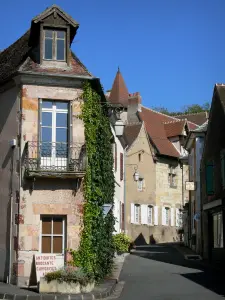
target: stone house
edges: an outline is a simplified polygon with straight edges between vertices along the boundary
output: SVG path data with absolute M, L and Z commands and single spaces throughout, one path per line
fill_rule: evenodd
M 32 19 L 30 29 L 19 39 L 0 54 L 0 195 L 1 199 L 0 222 L 0 280 L 16 283 L 21 286 L 26 286 L 33 283 L 34 267 L 34 254 L 39 253 L 56 254 L 56 263 L 58 267 L 63 266 L 66 259 L 65 250 L 69 248 L 77 249 L 79 242 L 79 236 L 82 219 L 83 200 L 83 180 L 86 164 L 84 126 L 83 121 L 79 118 L 81 111 L 83 82 L 88 79 L 97 91 L 102 93 L 100 82 L 86 68 L 71 50 L 71 45 L 80 25 L 60 8 L 54 5 Z
M 168 116 L 148 108 L 142 105 L 140 93 L 130 94 L 120 71 L 118 70 L 111 90 L 107 95 L 108 100 L 114 105 L 123 106 L 124 110 L 122 117 L 126 123 L 125 130 L 125 138 L 127 145 L 125 159 L 125 228 L 128 235 L 138 244 L 146 244 L 158 242 L 170 242 L 179 240 L 178 230 L 182 225 L 182 220 L 181 211 L 184 205 L 188 200 L 188 193 L 185 189 L 185 182 L 188 177 L 188 166 L 181 158 L 185 157 L 187 153 L 183 146 L 189 131 L 197 127 L 197 125 L 189 121 Z M 139 174 L 139 180 L 135 183 L 133 174 L 137 170 Z
M 213 261 L 218 261 L 221 263 L 225 263 L 224 232 L 224 208 L 225 186 L 225 142 L 224 138 L 225 126 L 225 84 L 216 84 L 214 89 L 207 130 L 201 164 L 201 189 L 203 222 L 202 226 L 203 234 L 203 257 Z
M 184 235 L 185 245 L 191 248 L 199 254 L 202 254 L 202 216 L 201 209 L 202 205 L 201 200 L 201 189 L 200 174 L 201 162 L 204 144 L 205 135 L 207 130 L 208 120 L 196 129 L 190 131 L 186 140 L 185 148 L 188 152 L 189 177 L 186 188 L 189 192 L 189 201 L 186 206 L 184 211 L 186 218 L 186 224 L 183 225 L 185 231 Z

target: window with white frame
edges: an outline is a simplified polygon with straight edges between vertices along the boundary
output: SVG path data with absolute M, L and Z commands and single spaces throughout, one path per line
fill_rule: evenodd
M 135 223 L 140 223 L 140 205 L 139 204 L 135 204 L 134 207 L 134 219 Z
M 169 209 L 167 206 L 165 209 L 165 225 L 169 225 Z
M 149 225 L 153 224 L 153 208 L 150 204 L 147 209 L 148 224 L 151 224 Z
M 64 253 L 65 243 L 65 218 L 56 216 L 42 216 L 41 219 L 41 252 L 44 253 L 55 253 L 62 254 Z
M 176 186 L 176 170 L 175 166 L 169 166 L 168 180 L 169 186 L 175 188 Z
M 143 178 L 139 178 L 139 180 L 137 182 L 138 187 L 138 191 L 143 191 L 144 182 Z

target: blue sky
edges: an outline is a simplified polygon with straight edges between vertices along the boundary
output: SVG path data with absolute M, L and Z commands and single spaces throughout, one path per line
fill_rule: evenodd
M 110 0 L 58 0 L 54 2 L 46 0 L 33 1 L 23 0 L 8 0 L 1 3 L 1 13 L 0 24 L 1 32 L 0 49 L 4 49 L 16 40 L 29 28 L 31 19 L 52 4 L 57 4 L 81 24 L 74 42 L 72 48 L 81 60 L 95 76 L 100 77 L 105 90 L 110 89 L 119 65 L 130 92 L 140 91 L 142 97 L 143 104 L 150 107 L 164 106 L 171 110 L 179 110 L 182 106 L 195 103 L 201 104 L 207 101 L 211 101 L 214 83 L 225 83 L 225 0 L 219 0 Z

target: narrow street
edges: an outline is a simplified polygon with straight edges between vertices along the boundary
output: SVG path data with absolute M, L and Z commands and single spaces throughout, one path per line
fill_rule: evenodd
M 223 277 L 218 272 L 195 261 L 189 261 L 185 260 L 182 254 L 170 244 L 165 244 L 163 245 L 159 245 L 138 247 L 136 251 L 127 257 L 120 278 L 121 281 L 125 281 L 125 285 L 121 294 L 118 300 L 144 300 L 148 299 L 153 300 L 214 300 L 224 299 L 225 291 L 225 285 Z

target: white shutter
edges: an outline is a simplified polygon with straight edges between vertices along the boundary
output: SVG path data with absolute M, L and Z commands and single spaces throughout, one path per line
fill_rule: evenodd
M 176 209 L 176 226 L 179 227 L 180 225 L 180 211 L 177 207 Z
M 175 226 L 175 219 L 174 208 L 171 208 L 170 212 L 171 210 L 171 226 Z
M 162 225 L 166 225 L 166 208 L 164 207 L 162 207 Z
M 148 212 L 148 206 L 146 205 L 141 205 L 141 224 L 147 224 L 148 222 L 148 214 L 147 216 Z
M 158 206 L 154 206 L 154 225 L 158 225 Z
M 134 216 L 135 212 L 135 208 L 133 203 L 131 203 L 131 223 L 135 223 L 135 214 Z

